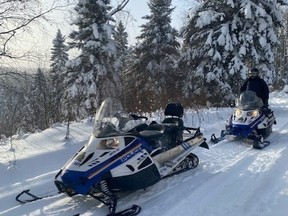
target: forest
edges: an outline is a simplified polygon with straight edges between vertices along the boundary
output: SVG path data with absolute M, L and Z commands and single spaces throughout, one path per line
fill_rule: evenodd
M 217 107 L 230 107 L 239 93 L 240 86 L 244 81 L 250 68 L 256 67 L 261 71 L 261 75 L 269 85 L 271 91 L 284 88 L 288 80 L 287 42 L 288 30 L 288 14 L 287 9 L 288 1 L 284 0 L 269 1 L 265 0 L 201 0 L 197 1 L 197 7 L 193 4 L 182 27 L 178 30 L 171 25 L 171 15 L 175 9 L 172 5 L 172 0 L 147 0 L 150 12 L 142 18 L 146 21 L 142 26 L 135 45 L 129 44 L 125 23 L 116 15 L 123 11 L 130 0 L 124 0 L 114 7 L 109 0 L 78 0 L 73 7 L 74 19 L 72 24 L 76 28 L 67 35 L 63 35 L 60 28 L 52 42 L 50 68 L 27 69 L 4 63 L 8 60 L 33 58 L 27 53 L 15 53 L 10 48 L 13 44 L 25 46 L 25 38 L 20 36 L 29 30 L 31 23 L 47 21 L 45 16 L 54 10 L 59 9 L 56 3 L 46 10 L 40 0 L 0 0 L 1 9 L 0 18 L 0 136 L 7 137 L 17 133 L 43 130 L 58 122 L 78 121 L 93 116 L 97 108 L 106 97 L 115 97 L 120 99 L 128 111 L 136 113 L 151 112 L 163 109 L 168 102 L 175 101 L 181 102 L 184 107 L 194 109 Z M 70 50 L 77 50 L 77 56 L 69 56 Z M 41 62 L 41 55 L 36 59 Z

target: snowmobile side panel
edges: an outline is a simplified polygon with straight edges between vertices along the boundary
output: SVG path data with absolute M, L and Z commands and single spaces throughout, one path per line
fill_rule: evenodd
M 258 129 L 256 130 L 258 134 L 260 134 L 264 137 L 262 138 L 266 138 L 271 134 L 272 130 L 272 126 L 269 127 L 261 129 Z
M 161 180 L 161 178 L 158 170 L 155 164 L 153 164 L 132 175 L 121 176 L 117 177 L 113 177 L 113 184 L 115 184 L 117 188 L 115 189 L 124 190 L 136 190 L 149 187 L 150 186 L 156 183 Z
M 166 162 L 171 161 L 183 154 L 184 152 L 189 150 L 190 151 L 204 142 L 204 137 L 202 136 L 198 136 L 188 142 L 183 142 L 182 144 L 175 147 L 169 150 L 155 156 L 153 158 L 154 161 L 160 164 L 164 164 Z
M 203 134 L 198 134 L 197 136 L 191 137 L 193 139 L 185 139 L 189 141 L 181 143 L 182 144 L 171 149 L 167 151 L 161 153 L 152 158 L 156 162 L 162 178 L 163 178 L 176 172 L 176 168 L 186 159 L 188 155 L 190 155 L 192 150 L 196 147 L 202 144 L 205 146 L 206 145 L 202 143 L 206 143 L 207 147 L 208 147 L 207 143 L 205 142 L 205 138 L 201 135 Z M 177 170 L 180 172 L 181 168 Z

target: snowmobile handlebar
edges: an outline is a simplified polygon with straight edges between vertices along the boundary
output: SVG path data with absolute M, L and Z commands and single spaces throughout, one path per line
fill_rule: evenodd
M 187 127 L 184 128 L 187 130 L 198 130 L 200 128 Z
M 189 133 L 191 134 L 191 130 L 196 131 L 196 133 L 198 129 L 199 131 L 199 128 L 188 127 L 184 126 L 184 130 L 185 130 Z
M 134 120 L 143 119 L 148 120 L 148 117 L 144 116 L 139 116 L 135 114 L 131 114 L 131 115 Z

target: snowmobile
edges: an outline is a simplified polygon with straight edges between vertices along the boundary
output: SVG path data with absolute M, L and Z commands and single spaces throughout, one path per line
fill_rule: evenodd
M 249 90 L 240 94 L 239 98 L 236 99 L 235 103 L 236 107 L 233 114 L 226 120 L 226 130 L 222 130 L 220 137 L 217 138 L 213 133 L 210 140 L 214 143 L 217 143 L 225 138 L 226 136 L 231 135 L 234 137 L 241 139 L 247 139 L 253 141 L 253 147 L 257 149 L 262 149 L 269 145 L 271 142 L 263 140 L 271 134 L 273 124 L 276 124 L 276 120 L 272 111 L 263 105 L 262 99 L 258 97 L 254 91 Z
M 120 212 L 116 212 L 117 201 L 118 199 L 116 193 L 122 191 L 133 191 L 146 188 L 156 183 L 167 176 L 194 168 L 198 165 L 200 159 L 191 151 L 196 147 L 200 146 L 209 149 L 205 139 L 199 128 L 192 128 L 183 126 L 183 108 L 180 103 L 170 103 L 166 106 L 164 121 L 160 123 L 148 124 L 146 116 L 131 115 L 123 110 L 120 101 L 114 98 L 105 99 L 96 113 L 93 131 L 87 144 L 82 147 L 63 167 L 55 177 L 55 184 L 60 193 L 64 192 L 71 196 L 78 194 L 85 195 L 89 195 L 104 204 L 109 208 L 109 215 L 136 215 L 142 210 L 140 206 L 135 205 Z

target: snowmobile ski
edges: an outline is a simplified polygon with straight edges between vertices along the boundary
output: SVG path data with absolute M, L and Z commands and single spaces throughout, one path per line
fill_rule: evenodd
M 135 216 L 139 214 L 141 210 L 141 207 L 137 205 L 133 205 L 132 207 L 116 213 L 111 213 L 106 216 Z
M 212 143 L 217 143 L 223 140 L 224 140 L 225 136 L 225 134 L 223 137 L 222 133 L 222 131 L 220 137 L 216 137 L 216 135 L 214 134 L 211 135 L 211 139 L 210 139 Z
M 110 213 L 106 216 L 135 216 L 139 214 L 141 210 L 141 207 L 136 205 L 134 205 L 131 207 L 116 213 Z M 83 214 L 77 213 L 79 214 L 75 214 L 72 216 L 79 216 Z
M 59 194 L 59 192 L 51 194 L 47 194 L 42 196 L 37 196 L 31 193 L 30 194 L 30 189 L 26 189 L 28 190 L 25 190 L 18 194 L 15 199 L 20 203 L 23 204 L 36 201 L 41 199 L 54 196 L 58 194 Z M 23 195 L 24 196 L 28 197 L 26 199 L 22 199 Z
M 253 148 L 258 149 L 262 149 L 270 145 L 270 142 L 269 141 L 265 141 L 261 142 L 254 141 Z

